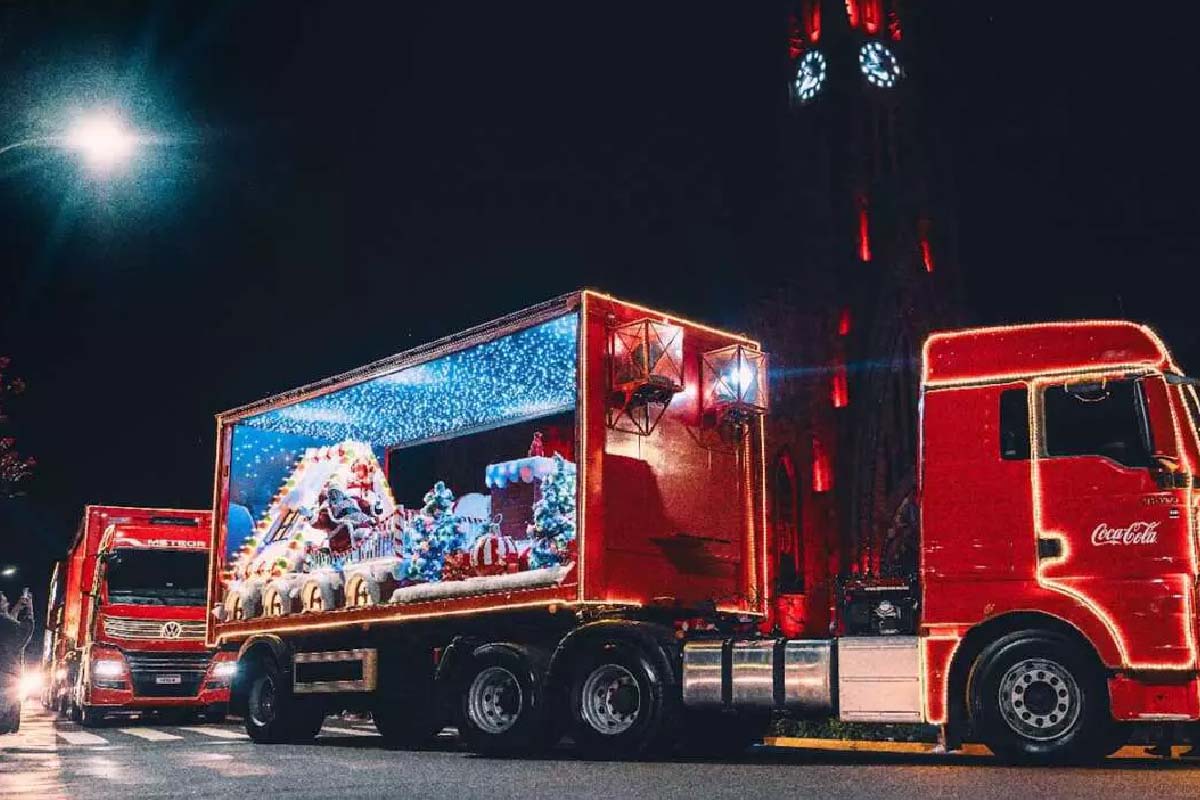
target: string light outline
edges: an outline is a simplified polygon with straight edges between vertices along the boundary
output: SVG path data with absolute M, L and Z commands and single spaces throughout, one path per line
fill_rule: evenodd
M 929 380 L 931 346 L 936 342 L 992 333 L 1002 334 L 1020 330 L 1071 329 L 1094 327 L 1135 328 L 1151 341 L 1160 359 L 1153 365 L 1166 372 L 1180 372 L 1157 332 L 1147 326 L 1120 320 L 1084 320 L 975 328 L 931 334 L 924 343 L 922 355 L 922 379 L 926 390 L 951 391 L 972 389 L 984 384 L 1004 382 L 1022 383 L 1026 386 L 1030 436 L 1030 474 L 1034 519 L 1034 547 L 1039 537 L 1055 538 L 1062 545 L 1062 557 L 1041 562 L 1035 570 L 1035 577 L 1040 587 L 1067 595 L 1091 611 L 1107 627 L 1125 668 L 1156 670 L 1187 670 L 1196 667 L 1197 647 L 1193 629 L 1195 617 L 1193 586 L 1184 591 L 1183 630 L 1189 653 L 1188 661 L 1181 664 L 1157 663 L 1131 663 L 1124 639 L 1111 616 L 1087 595 L 1044 576 L 1043 569 L 1069 559 L 1069 546 L 1062 532 L 1044 530 L 1042 526 L 1042 496 L 1041 492 L 1035 386 L 1048 385 L 1062 377 L 1128 377 L 1128 370 L 1140 370 L 1146 375 L 1158 374 L 1143 361 L 1108 365 L 1094 363 L 1042 371 L 1027 371 L 1012 373 L 983 373 L 959 379 L 936 381 Z M 1190 484 L 1185 491 L 1187 514 L 1187 536 L 1192 575 L 1197 573 L 1195 490 Z M 930 722 L 943 723 L 949 707 L 949 689 L 948 670 L 962 637 L 923 637 L 922 641 L 953 638 L 959 640 L 947 658 L 947 671 L 942 680 L 943 716 Z M 1195 474 L 1182 444 L 1181 426 L 1168 392 L 1168 401 L 1177 447 L 1189 473 Z M 924 390 L 920 401 L 921 437 L 919 448 L 923 474 L 924 454 Z M 921 549 L 921 574 L 925 573 L 925 550 Z M 1192 433 L 1200 449 L 1200 433 L 1192 426 Z M 1188 386 L 1193 396 L 1200 400 L 1194 387 Z M 926 695 L 923 699 L 928 716 L 928 699 Z M 922 668 L 923 679 L 928 668 L 926 663 Z

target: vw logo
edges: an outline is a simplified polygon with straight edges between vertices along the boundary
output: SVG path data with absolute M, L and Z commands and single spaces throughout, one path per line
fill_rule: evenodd
M 178 639 L 182 634 L 182 627 L 180 623 L 176 621 L 168 621 L 161 627 L 161 634 L 163 638 L 172 639 Z

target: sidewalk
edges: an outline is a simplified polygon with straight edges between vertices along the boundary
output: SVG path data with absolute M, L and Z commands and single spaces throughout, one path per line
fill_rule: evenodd
M 763 742 L 764 746 L 842 752 L 884 753 L 899 754 L 931 754 L 955 756 L 990 756 L 991 752 L 986 746 L 975 744 L 964 744 L 961 750 L 944 754 L 935 743 L 842 740 L 792 737 L 766 737 Z M 1122 759 L 1144 759 L 1163 760 L 1158 756 L 1147 754 L 1148 746 L 1135 745 L 1123 747 L 1109 758 Z M 1172 747 L 1172 759 L 1177 759 L 1183 752 L 1190 750 L 1190 745 Z

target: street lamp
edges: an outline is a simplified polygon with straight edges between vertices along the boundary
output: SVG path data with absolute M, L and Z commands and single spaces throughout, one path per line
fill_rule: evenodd
M 105 171 L 128 159 L 135 149 L 139 138 L 126 128 L 118 118 L 110 115 L 99 114 L 80 119 L 68 132 L 64 138 L 65 146 L 79 153 L 87 164 L 94 169 Z
M 100 172 L 106 172 L 119 165 L 130 157 L 143 137 L 128 128 L 119 117 L 109 113 L 102 112 L 79 118 L 64 134 L 32 137 L 0 147 L 0 155 L 15 149 L 29 147 L 52 147 L 64 149 L 77 153 L 88 167 Z
M 15 576 L 18 570 L 16 566 L 6 565 L 0 571 L 0 577 L 9 578 Z

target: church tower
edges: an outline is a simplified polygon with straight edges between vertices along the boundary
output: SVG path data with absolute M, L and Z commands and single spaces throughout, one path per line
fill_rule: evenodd
M 783 624 L 789 633 L 821 634 L 837 623 L 838 587 L 830 579 L 900 582 L 916 571 L 916 473 L 920 346 L 928 331 L 959 323 L 958 282 L 945 188 L 919 108 L 920 97 L 910 62 L 914 46 L 900 0 L 788 0 L 780 17 L 780 85 L 788 93 L 780 124 L 786 215 L 781 226 L 789 256 L 765 309 L 762 335 L 773 355 L 770 480 L 774 499 L 771 511 L 776 550 L 773 562 Z

